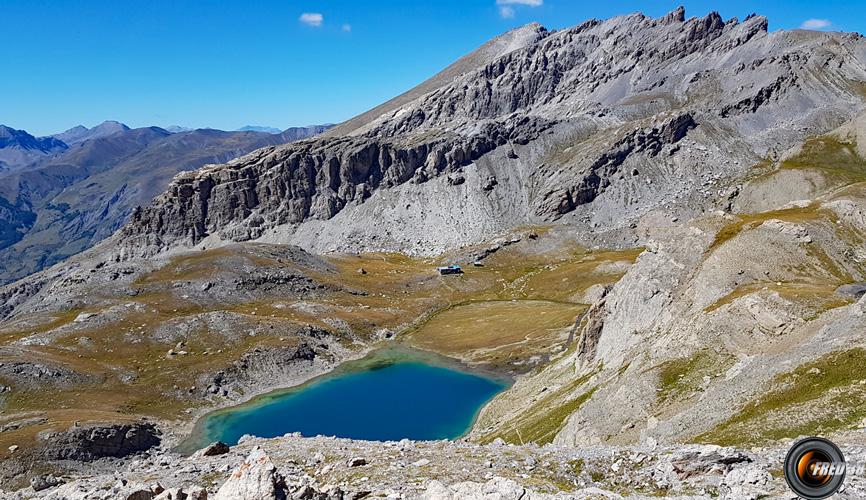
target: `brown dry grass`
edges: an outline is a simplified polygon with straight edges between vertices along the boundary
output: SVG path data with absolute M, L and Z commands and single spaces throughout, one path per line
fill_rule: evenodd
M 0 332 L 0 346 L 36 333 L 52 332 L 57 336 L 50 346 L 32 346 L 18 355 L 21 359 L 50 360 L 101 381 L 62 388 L 41 387 L 37 390 L 17 388 L 5 398 L 4 413 L 36 412 L 47 417 L 50 422 L 5 433 L 0 442 L 27 446 L 39 430 L 65 428 L 75 421 L 120 420 L 147 416 L 173 420 L 187 419 L 185 410 L 204 403 L 187 393 L 199 375 L 222 369 L 254 347 L 286 345 L 297 341 L 290 333 L 305 324 L 336 331 L 325 319 L 342 320 L 351 328 L 354 340 L 347 338 L 345 344 L 364 339 L 380 328 L 409 332 L 410 342 L 459 357 L 487 352 L 488 359 L 518 354 L 522 356 L 562 340 L 562 333 L 585 306 L 574 302 L 591 284 L 612 282 L 620 278 L 622 270 L 596 272 L 599 264 L 633 261 L 640 250 L 621 252 L 588 252 L 577 247 L 558 253 L 556 259 L 523 251 L 520 243 L 499 251 L 483 268 L 468 267 L 464 276 L 439 276 L 434 268 L 446 259 L 419 259 L 396 254 L 341 255 L 327 258 L 332 270 L 301 269 L 299 265 L 265 257 L 243 245 L 216 249 L 175 258 L 162 268 L 141 277 L 133 284 L 142 291 L 136 296 L 107 296 L 86 311 L 94 312 L 129 303 L 137 304 L 106 324 L 76 324 L 75 330 L 55 330 L 72 322 L 81 309 L 36 317 L 32 326 L 10 325 Z M 289 268 L 302 271 L 317 282 L 332 286 L 332 291 L 302 300 L 260 293 L 246 300 L 221 303 L 215 296 L 208 299 L 183 298 L 174 283 L 208 279 L 218 273 L 234 270 L 239 262 L 276 269 Z M 221 332 L 210 332 L 203 322 L 184 337 L 186 356 L 165 357 L 176 341 L 158 341 L 154 334 L 160 325 L 215 311 L 237 312 L 241 322 L 266 328 L 273 327 L 274 335 L 237 336 L 231 341 Z M 460 324 L 462 344 L 442 336 L 440 325 L 451 321 Z M 123 383 L 122 374 L 134 374 L 134 378 Z M 480 301 L 477 305 L 455 306 Z
M 573 325 L 586 306 L 566 303 L 536 300 L 516 301 L 485 301 L 462 304 L 447 309 L 437 314 L 407 336 L 407 340 L 412 344 L 421 348 L 477 362 L 496 363 L 513 359 L 526 358 L 539 353 L 549 352 L 552 345 L 563 341 L 569 327 Z

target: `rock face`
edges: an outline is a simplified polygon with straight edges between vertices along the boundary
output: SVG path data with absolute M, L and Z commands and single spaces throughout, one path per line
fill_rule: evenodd
M 301 342 L 298 346 L 285 348 L 256 348 L 243 354 L 240 358 L 224 369 L 217 372 L 202 382 L 208 392 L 214 394 L 220 394 L 226 391 L 233 391 L 253 385 L 258 381 L 265 380 L 284 374 L 300 373 L 304 368 L 309 368 L 316 359 L 317 353 L 307 342 Z M 312 335 L 328 335 L 327 331 L 318 332 L 312 331 Z
M 99 378 L 92 375 L 80 373 L 64 365 L 43 361 L 1 361 L 0 366 L 0 376 L 19 387 L 58 386 L 69 386 L 85 382 L 98 382 Z
M 523 28 L 524 35 L 506 34 L 495 51 L 488 45 L 467 57 L 460 69 L 441 74 L 398 99 L 330 131 L 327 137 L 275 148 L 267 148 L 225 164 L 179 175 L 152 206 L 138 210 L 118 238 L 120 258 L 154 254 L 170 248 L 248 240 L 298 243 L 312 250 L 395 250 L 429 254 L 488 238 L 505 227 L 559 219 L 568 214 L 571 220 L 595 219 L 594 227 L 610 229 L 676 197 L 688 197 L 693 210 L 707 203 L 697 194 L 700 177 L 710 172 L 738 175 L 771 150 L 785 150 L 807 136 L 852 118 L 864 78 L 863 41 L 858 35 L 803 32 L 767 33 L 767 19 L 755 15 L 742 22 L 722 19 L 717 13 L 688 20 L 677 11 L 660 19 L 634 15 L 586 23 L 553 34 L 536 25 Z
M 175 179 L 167 192 L 155 206 L 133 212 L 132 221 L 121 233 L 129 254 L 141 253 L 133 245 L 145 242 L 147 248 L 160 249 L 164 243 L 180 240 L 194 245 L 213 233 L 219 233 L 228 240 L 243 241 L 259 238 L 273 226 L 299 223 L 309 219 L 331 219 L 349 203 L 361 203 L 380 187 L 392 187 L 414 180 L 420 184 L 432 177 L 455 171 L 499 146 L 510 142 L 527 143 L 552 123 L 529 118 L 501 124 L 489 124 L 473 137 L 445 134 L 423 141 L 379 141 L 372 136 L 306 141 L 292 148 L 265 149 L 233 162 L 231 168 L 211 167 Z
M 142 422 L 131 424 L 116 424 L 100 426 L 72 427 L 65 432 L 51 433 L 41 436 L 42 446 L 40 453 L 43 459 L 54 460 L 72 460 L 89 461 L 107 457 L 123 457 L 150 449 L 160 443 L 160 433 L 153 423 Z

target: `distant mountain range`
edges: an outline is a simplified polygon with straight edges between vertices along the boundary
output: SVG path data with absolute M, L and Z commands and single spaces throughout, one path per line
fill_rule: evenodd
M 39 270 L 87 248 L 114 232 L 136 206 L 149 204 L 150 200 L 165 189 L 172 177 L 180 171 L 195 169 L 209 163 L 222 163 L 262 147 L 281 144 L 309 137 L 327 129 L 328 125 L 291 128 L 276 134 L 253 131 L 224 131 L 208 129 L 170 131 L 159 127 L 132 128 L 115 121 L 107 121 L 92 128 L 78 126 L 53 136 L 38 138 L 22 130 L 0 125 L 0 282 L 8 282 Z
M 22 130 L 18 130 L 4 125 L 0 125 L 0 173 L 12 170 L 20 166 L 28 164 L 41 158 L 61 152 L 69 148 L 64 142 L 53 137 L 47 137 L 37 138 Z
M 181 126 L 179 125 L 171 125 L 167 127 L 164 128 L 169 132 L 174 133 L 185 132 L 194 130 L 194 128 Z
M 115 121 L 106 121 L 90 129 L 81 125 L 72 128 L 62 133 L 51 136 L 60 140 L 69 145 L 88 140 L 104 137 L 123 131 L 129 130 L 128 126 L 122 123 Z
M 260 126 L 248 125 L 238 129 L 238 131 L 249 131 L 269 133 L 273 134 L 277 134 L 283 132 L 279 129 L 274 127 L 264 126 Z

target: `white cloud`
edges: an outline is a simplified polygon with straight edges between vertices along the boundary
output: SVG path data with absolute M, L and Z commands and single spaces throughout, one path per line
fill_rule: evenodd
M 497 5 L 524 5 L 532 7 L 537 7 L 543 5 L 543 0 L 496 0 Z
M 831 26 L 832 23 L 828 20 L 824 19 L 808 19 L 801 24 L 800 28 L 805 29 L 823 29 Z
M 323 22 L 323 15 L 320 13 L 304 13 L 300 15 L 299 21 L 310 26 L 316 27 L 320 27 Z
M 342 27 L 342 31 L 347 32 L 351 32 L 352 28 L 353 27 L 349 24 L 343 24 Z
M 507 19 L 513 18 L 515 16 L 515 12 L 513 8 L 509 6 L 500 6 L 499 8 L 499 12 L 502 18 Z

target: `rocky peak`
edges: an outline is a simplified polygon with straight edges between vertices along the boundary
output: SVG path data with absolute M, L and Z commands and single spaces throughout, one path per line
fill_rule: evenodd
M 63 141 L 68 144 L 73 144 L 93 139 L 109 136 L 119 132 L 130 130 L 128 126 L 120 122 L 112 120 L 107 120 L 91 128 L 89 128 L 79 125 L 59 134 L 55 134 L 53 137 Z
M 0 148 L 12 147 L 16 147 L 27 150 L 37 150 L 45 153 L 57 150 L 66 149 L 67 145 L 61 141 L 52 137 L 35 137 L 23 130 L 18 130 L 4 125 L 0 125 Z
M 585 112 L 600 96 L 599 89 L 626 75 L 634 82 L 669 69 L 677 62 L 698 53 L 712 52 L 714 56 L 720 56 L 749 41 L 761 31 L 766 31 L 766 23 L 756 18 L 745 27 L 734 20 L 726 23 L 716 11 L 702 18 L 684 19 L 684 11 L 677 10 L 666 16 L 662 24 L 641 15 L 622 16 L 604 21 L 592 20 L 575 27 L 551 34 L 500 57 L 481 68 L 419 99 L 410 107 L 406 107 L 391 115 L 381 115 L 374 130 L 375 135 L 390 135 L 440 127 L 459 127 L 474 120 L 495 119 L 515 112 L 536 113 L 568 117 Z
M 675 9 L 659 19 L 659 23 L 665 25 L 669 25 L 675 23 L 680 23 L 684 22 L 685 18 L 685 8 L 682 6 L 680 6 Z
M 380 117 L 387 116 L 400 111 L 402 107 L 427 94 L 454 82 L 463 75 L 470 73 L 499 58 L 506 54 L 533 44 L 548 36 L 549 32 L 540 23 L 530 23 L 511 30 L 488 41 L 475 50 L 462 57 L 429 79 L 412 89 L 376 107 L 332 128 L 323 134 L 324 137 L 335 137 L 349 135 L 359 135 L 370 131 L 372 123 Z
M 710 32 L 716 30 L 720 30 L 724 28 L 726 23 L 725 22 L 717 11 L 711 11 L 708 15 L 701 19 L 695 19 L 697 25 L 703 26 L 705 32 Z

